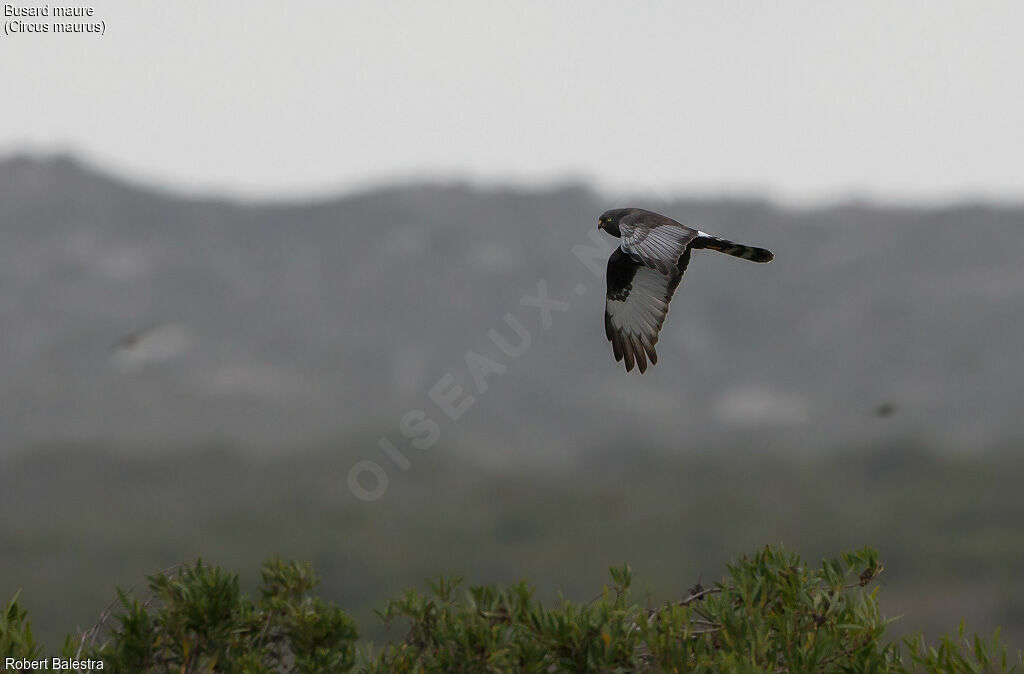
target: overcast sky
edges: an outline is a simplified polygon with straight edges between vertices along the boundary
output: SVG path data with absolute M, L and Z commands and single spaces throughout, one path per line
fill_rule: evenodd
M 753 192 L 797 202 L 855 195 L 915 201 L 975 196 L 1024 201 L 1024 2 L 796 2 L 328 2 L 95 0 L 96 18 L 107 22 L 104 36 L 0 35 L 3 103 L 0 119 L 0 156 L 19 151 L 72 151 L 105 168 L 189 191 L 263 197 L 290 197 L 350 190 L 397 180 L 461 178 L 535 184 L 553 179 L 582 179 L 608 190 L 647 188 L 691 192 Z

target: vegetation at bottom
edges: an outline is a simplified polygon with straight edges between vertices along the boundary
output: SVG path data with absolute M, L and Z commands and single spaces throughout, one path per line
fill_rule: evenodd
M 932 646 L 920 635 L 895 641 L 886 638 L 887 620 L 879 610 L 877 579 L 884 568 L 875 549 L 867 548 L 813 565 L 781 547 L 767 547 L 728 564 L 724 578 L 706 587 L 696 584 L 685 597 L 654 606 L 639 604 L 632 595 L 633 575 L 628 565 L 610 569 L 610 583 L 590 602 L 561 601 L 550 607 L 537 600 L 529 583 L 464 587 L 459 580 L 439 578 L 425 595 L 411 590 L 389 603 L 378 615 L 395 637 L 384 645 L 361 644 L 354 622 L 338 607 L 313 595 L 319 580 L 308 565 L 274 560 L 263 565 L 257 599 L 241 593 L 238 576 L 199 560 L 150 576 L 145 599 L 123 590 L 93 628 L 65 640 L 63 656 L 103 662 L 105 671 L 133 672 L 632 672 L 1024 672 L 1023 654 L 1012 656 L 998 638 L 965 637 L 963 623 L 954 637 L 944 637 Z M 0 652 L 6 657 L 37 659 L 45 656 L 15 595 L 0 614 Z
M 540 467 L 496 470 L 477 467 L 441 450 L 408 472 L 394 472 L 386 498 L 368 505 L 357 501 L 347 488 L 348 459 L 336 448 L 287 452 L 259 459 L 234 450 L 199 450 L 162 454 L 78 448 L 31 452 L 0 462 L 0 606 L 21 589 L 20 607 L 29 611 L 37 641 L 59 644 L 70 629 L 93 625 L 98 610 L 112 601 L 112 586 L 133 587 L 150 572 L 196 558 L 239 572 L 242 590 L 255 595 L 262 561 L 272 557 L 309 561 L 323 578 L 316 594 L 339 605 L 356 621 L 363 639 L 383 644 L 390 636 L 374 613 L 407 588 L 425 589 L 424 579 L 457 574 L 478 583 L 508 584 L 527 577 L 547 604 L 561 596 L 578 602 L 591 599 L 607 578 L 607 567 L 629 561 L 636 572 L 636 595 L 655 604 L 683 596 L 697 578 L 715 579 L 735 555 L 779 540 L 815 560 L 870 543 L 886 560 L 881 606 L 888 615 L 905 616 L 888 629 L 894 639 L 919 630 L 934 642 L 964 619 L 976 631 L 990 635 L 998 626 L 1012 650 L 1024 647 L 1024 503 L 1024 445 L 960 456 L 898 443 L 836 454 L 750 450 L 655 453 L 644 450 L 594 452 L 562 471 Z

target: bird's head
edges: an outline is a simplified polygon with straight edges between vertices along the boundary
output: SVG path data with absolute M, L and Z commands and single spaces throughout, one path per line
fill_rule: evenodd
M 606 211 L 599 217 L 598 226 L 599 230 L 604 230 L 615 236 L 620 236 L 619 223 L 624 216 L 630 213 L 634 209 L 628 208 L 612 209 Z

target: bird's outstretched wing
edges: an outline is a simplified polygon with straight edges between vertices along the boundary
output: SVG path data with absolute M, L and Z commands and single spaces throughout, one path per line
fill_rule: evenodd
M 625 360 L 625 369 L 630 372 L 636 364 L 641 373 L 645 372 L 649 360 L 652 365 L 657 363 L 656 344 L 668 310 L 670 300 L 679 284 L 690 259 L 690 250 L 685 247 L 680 257 L 663 273 L 646 265 L 620 249 L 616 249 L 608 259 L 605 322 L 606 336 L 611 341 L 616 362 Z
M 667 217 L 649 212 L 643 212 L 623 217 L 619 224 L 622 241 L 620 245 L 624 252 L 636 255 L 643 264 L 664 274 L 669 274 L 691 242 L 699 235 L 698 231 L 684 226 Z

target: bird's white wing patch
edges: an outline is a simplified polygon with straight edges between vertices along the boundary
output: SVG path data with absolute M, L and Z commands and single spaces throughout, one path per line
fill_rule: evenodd
M 669 273 L 696 234 L 693 230 L 679 225 L 669 224 L 652 227 L 638 226 L 621 223 L 620 228 L 622 239 L 620 246 L 623 251 L 636 256 L 646 265 L 663 273 Z
M 606 301 L 605 324 L 607 337 L 611 341 L 616 361 L 625 360 L 626 370 L 631 370 L 636 363 L 641 373 L 646 370 L 649 361 L 654 365 L 657 361 L 655 346 L 668 311 L 669 303 L 685 269 L 689 254 L 685 253 L 680 270 L 673 266 L 671 273 L 665 274 L 624 258 L 612 264 L 633 265 L 635 272 L 627 284 L 619 288 L 610 288 Z

